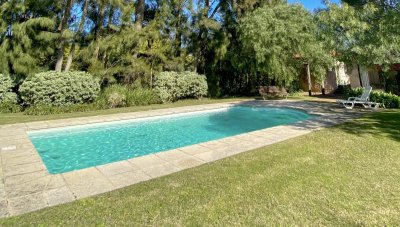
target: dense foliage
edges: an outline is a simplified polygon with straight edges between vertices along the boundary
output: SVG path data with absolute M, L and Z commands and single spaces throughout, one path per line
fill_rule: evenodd
M 162 0 L 153 2 L 141 0 L 120 0 L 106 1 L 90 0 L 30 1 L 0 1 L 0 59 L 0 73 L 7 73 L 23 77 L 29 77 L 36 73 L 53 69 L 57 71 L 67 71 L 71 70 L 86 71 L 100 78 L 103 84 L 113 83 L 132 84 L 138 80 L 150 87 L 153 86 L 154 76 L 164 71 L 194 71 L 207 76 L 211 96 L 220 96 L 226 94 L 248 94 L 256 92 L 257 85 L 272 83 L 271 78 L 290 83 L 287 77 L 293 78 L 299 74 L 298 68 L 294 68 L 289 65 L 287 69 L 282 68 L 280 74 L 276 69 L 268 69 L 275 64 L 266 67 L 256 56 L 253 48 L 249 48 L 242 39 L 241 21 L 255 16 L 251 13 L 261 7 L 264 11 L 273 10 L 286 15 L 275 19 L 269 23 L 283 24 L 284 20 L 295 22 L 297 17 L 289 15 L 299 12 L 306 17 L 301 20 L 311 25 L 301 27 L 306 29 L 306 36 L 310 39 L 315 40 L 313 16 L 298 6 L 289 5 L 282 0 L 264 0 L 224 1 L 192 0 L 182 1 Z M 313 58 L 303 55 L 317 69 L 313 71 L 316 75 L 327 67 L 325 63 L 312 62 Z M 297 48 L 292 51 L 305 50 L 304 45 L 308 43 L 299 33 Z M 281 56 L 285 60 L 298 53 L 290 53 L 290 56 Z M 282 59 L 277 58 L 270 61 L 284 63 Z M 301 31 L 300 27 L 292 32 Z
M 18 103 L 19 99 L 17 93 L 13 92 L 12 89 L 14 87 L 14 83 L 12 78 L 10 76 L 6 75 L 0 74 L 0 113 L 11 113 L 18 112 L 22 109 L 21 108 Z
M 312 14 L 299 5 L 293 5 L 282 4 L 272 7 L 263 7 L 256 10 L 243 20 L 241 25 L 242 35 L 242 39 L 246 48 L 250 49 L 254 52 L 258 71 L 262 72 L 270 78 L 278 83 L 287 85 L 297 78 L 305 63 L 310 64 L 312 68 L 312 72 L 320 81 L 324 79 L 327 70 L 333 67 L 334 63 L 333 59 L 330 54 L 330 50 L 325 48 L 324 43 L 317 39 L 317 27 L 313 20 Z
M 161 102 L 157 94 L 151 89 L 138 88 L 134 88 L 123 86 L 117 85 L 113 85 L 102 91 L 96 101 L 92 103 L 78 104 L 74 104 L 66 106 L 62 106 L 34 105 L 29 107 L 24 110 L 24 114 L 29 115 L 40 115 L 59 114 L 64 113 L 83 112 L 113 108 L 135 106 L 141 106 L 160 103 Z M 4 112 L 11 112 L 10 110 L 4 109 Z M 8 105 L 3 108 L 10 108 Z M 2 106 L 0 106 L 0 111 L 2 110 Z
M 155 89 L 159 95 L 160 99 L 164 102 L 172 102 L 184 98 L 201 98 L 207 95 L 208 88 L 206 78 L 204 75 L 200 75 L 196 73 L 190 72 L 184 72 L 180 73 L 176 72 L 162 72 L 156 77 L 155 84 Z
M 33 0 L 21 1 L 12 0 L 10 1 L 0 1 L 0 73 L 28 76 L 41 71 L 47 71 L 51 65 L 51 60 L 54 55 L 54 42 L 57 36 L 55 29 L 58 20 L 57 16 L 61 7 L 61 1 L 52 1 L 48 0 L 38 1 Z
M 158 95 L 155 91 L 151 89 L 147 89 L 138 87 L 139 88 L 125 86 L 115 85 L 111 85 L 105 89 L 101 94 L 97 102 L 101 106 L 104 108 L 111 108 L 122 107 L 135 106 L 148 105 L 152 104 L 161 103 Z
M 39 73 L 25 80 L 20 86 L 19 91 L 24 104 L 28 106 L 38 105 L 53 106 L 58 106 L 88 103 L 95 101 L 100 91 L 100 86 L 98 80 L 94 78 L 89 74 L 85 72 L 72 71 L 68 72 L 62 72 L 50 71 L 48 72 Z
M 0 102 L 2 102 L 3 101 L 5 97 L 8 92 L 11 92 L 11 88 L 13 87 L 13 82 L 11 78 L 11 77 L 6 75 L 0 74 Z
M 322 10 L 317 14 L 317 18 L 320 25 L 320 31 L 324 38 L 328 40 L 329 48 L 338 52 L 337 58 L 342 61 L 349 62 L 355 62 L 361 65 L 370 66 L 375 64 L 380 65 L 389 70 L 390 65 L 396 63 L 400 63 L 400 3 L 390 3 L 387 1 L 347 1 L 356 7 L 346 4 L 340 5 L 334 4 L 330 4 L 328 9 Z

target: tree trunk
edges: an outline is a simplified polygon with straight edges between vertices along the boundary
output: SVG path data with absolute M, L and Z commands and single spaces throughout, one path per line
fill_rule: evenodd
M 99 18 L 97 22 L 95 34 L 96 47 L 95 48 L 94 54 L 96 59 L 98 59 L 99 53 L 99 51 L 100 47 L 98 42 L 100 37 L 100 34 L 104 26 L 104 20 L 105 16 L 106 4 L 101 2 L 99 8 L 100 6 Z
M 136 30 L 140 30 L 142 29 L 142 25 L 144 17 L 144 8 L 145 4 L 144 0 L 137 0 L 135 12 L 135 28 Z
M 66 30 L 68 25 L 68 21 L 70 17 L 70 14 L 71 10 L 74 0 L 67 0 L 65 8 L 63 17 L 62 18 L 58 29 L 60 34 L 60 41 L 59 39 L 60 44 L 59 48 L 57 51 L 57 59 L 56 63 L 55 70 L 59 72 L 62 70 L 62 66 L 64 54 L 64 48 L 66 40 L 65 39 L 63 36 L 64 31 Z
M 309 96 L 312 96 L 312 83 L 311 79 L 310 68 L 309 64 L 306 65 L 307 69 L 306 67 L 307 73 L 308 89 Z
M 182 21 L 182 15 L 181 11 L 182 7 L 182 1 L 179 1 L 178 5 L 177 5 L 175 10 L 176 12 L 177 21 L 175 26 L 177 29 L 175 38 L 176 48 L 176 57 L 178 57 L 181 55 L 182 35 L 181 29 Z
M 111 5 L 110 5 L 108 17 L 107 29 L 109 30 L 112 23 L 112 19 L 114 14 L 114 7 Z
M 363 87 L 362 77 L 361 74 L 360 65 L 357 64 L 358 76 L 359 76 L 360 86 Z
M 198 55 L 196 58 L 196 65 L 197 71 L 198 71 L 203 74 L 205 74 L 205 64 L 206 59 L 205 57 L 206 53 L 208 30 L 204 25 L 202 25 L 199 32 L 197 40 L 198 40 L 199 44 L 199 48 Z M 202 18 L 208 18 L 208 13 L 210 6 L 210 2 L 209 0 L 205 0 L 204 4 L 204 8 L 202 14 Z
M 65 68 L 65 72 L 69 71 L 72 64 L 73 59 L 75 51 L 76 44 L 76 40 L 81 34 L 82 33 L 85 22 L 89 0 L 85 0 L 83 7 L 81 19 L 77 32 L 75 35 L 70 51 L 67 62 Z

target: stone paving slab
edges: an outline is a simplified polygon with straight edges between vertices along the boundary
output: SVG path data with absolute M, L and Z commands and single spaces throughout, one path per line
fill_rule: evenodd
M 135 158 L 129 159 L 128 160 L 131 164 L 143 170 L 146 169 L 150 167 L 167 164 L 167 163 L 168 162 L 154 154 L 150 154 L 150 155 L 143 156 Z
M 201 160 L 194 157 L 189 157 L 180 159 L 177 160 L 173 160 L 169 162 L 178 168 L 182 170 L 195 167 L 201 165 L 205 163 L 205 162 Z
M 5 200 L 0 200 L 0 217 L 5 217 L 10 215 L 8 208 L 8 202 Z
M 59 204 L 71 202 L 75 200 L 76 200 L 76 198 L 72 192 L 68 187 L 69 186 L 63 186 L 61 187 L 52 189 L 44 191 L 43 193 L 44 199 L 47 205 L 50 206 L 54 206 Z
M 167 162 L 166 163 L 159 165 L 153 165 L 143 169 L 144 173 L 148 175 L 152 178 L 155 178 L 163 176 L 180 171 L 181 169 Z
M 110 176 L 109 179 L 113 185 L 117 188 L 120 188 L 135 184 L 137 183 L 151 179 L 152 177 L 142 171 L 129 171 L 119 174 Z
M 6 195 L 9 198 L 13 198 L 23 196 L 40 192 L 48 191 L 49 190 L 60 187 L 65 186 L 65 182 L 64 181 L 60 175 L 46 175 L 46 176 L 38 178 L 34 178 L 31 180 L 23 183 L 17 184 L 9 184 L 8 185 L 7 180 L 5 185 Z
M 221 159 L 225 158 L 229 156 L 229 154 L 225 152 L 211 150 L 211 151 L 206 152 L 194 155 L 195 157 L 204 161 L 205 162 L 213 162 L 218 160 Z
M 83 198 L 94 195 L 103 193 L 115 189 L 110 180 L 104 175 L 95 167 L 83 169 L 82 170 L 69 172 L 61 174 L 69 188 L 75 196 L 77 198 Z
M 45 199 L 43 195 L 43 192 L 38 192 L 40 193 L 31 194 L 19 197 L 15 197 L 7 199 L 8 203 L 8 211 L 11 215 L 15 215 L 32 211 L 37 210 L 39 206 L 40 207 L 43 208 L 47 206 Z
M 248 101 L 172 108 L 139 112 L 114 114 L 110 115 L 75 118 L 5 125 L 0 126 L 0 217 L 16 215 L 56 205 L 99 194 L 145 181 L 218 160 L 237 154 L 299 136 L 361 116 L 360 110 L 352 111 L 336 107 L 331 104 L 327 104 L 297 101 Z M 49 174 L 39 155 L 28 137 L 27 132 L 33 130 L 53 128 L 123 120 L 139 119 L 149 117 L 154 117 L 171 114 L 182 114 L 192 112 L 225 108 L 238 104 L 265 107 L 286 107 L 304 110 L 312 114 L 317 114 L 315 118 L 289 125 L 279 126 L 255 131 L 243 134 L 157 153 L 135 158 L 60 174 Z
M 131 164 L 127 161 L 119 161 L 121 162 L 116 162 L 99 166 L 96 168 L 106 176 L 108 177 L 121 174 L 127 172 L 132 172 L 141 170 L 137 167 Z
M 205 163 L 205 162 L 186 153 L 178 149 L 174 150 L 157 153 L 156 155 L 162 159 L 170 163 L 179 169 L 186 169 L 195 167 Z
M 208 151 L 212 151 L 211 150 L 203 146 L 196 144 L 195 145 L 179 148 L 177 149 L 185 153 L 193 156 L 197 154 L 203 153 Z
M 9 165 L 11 166 L 4 165 L 2 166 L 3 170 L 3 174 L 6 178 L 10 176 L 23 174 L 30 173 L 38 171 L 45 170 L 46 168 L 42 162 L 33 162 L 35 163 L 30 163 L 18 165 Z

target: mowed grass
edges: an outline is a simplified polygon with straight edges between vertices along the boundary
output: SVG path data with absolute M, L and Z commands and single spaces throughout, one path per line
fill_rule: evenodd
M 373 113 L 357 120 L 242 154 L 212 163 L 101 195 L 15 217 L 0 220 L 1 226 L 89 226 L 98 225 L 102 226 L 137 225 L 168 226 L 219 226 L 242 225 L 250 226 L 279 225 L 341 225 L 345 226 L 362 225 L 395 226 L 400 223 L 400 111 L 387 111 L 379 113 Z
M 158 109 L 178 107 L 194 105 L 197 105 L 230 102 L 235 101 L 243 101 L 251 99 L 244 97 L 242 98 L 211 99 L 206 98 L 201 100 L 195 99 L 190 99 L 182 100 L 172 103 L 160 104 L 156 104 L 145 106 L 135 106 L 131 107 L 110 109 L 81 112 L 67 113 L 47 115 L 26 115 L 23 113 L 14 113 L 0 114 L 0 125 L 8 124 L 21 123 L 36 121 L 50 120 L 71 118 L 82 117 L 86 117 L 100 115 L 104 115 L 122 113 L 142 111 L 153 110 Z

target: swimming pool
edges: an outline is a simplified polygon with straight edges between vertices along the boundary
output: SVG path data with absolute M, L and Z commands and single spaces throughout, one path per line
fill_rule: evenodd
M 278 108 L 243 106 L 235 106 L 231 107 L 212 110 L 137 119 L 77 126 L 32 131 L 28 132 L 29 137 L 40 155 L 49 172 L 53 174 L 62 173 L 85 168 L 132 158 L 195 144 L 223 138 L 266 128 L 293 123 L 311 118 L 306 112 L 288 108 Z

